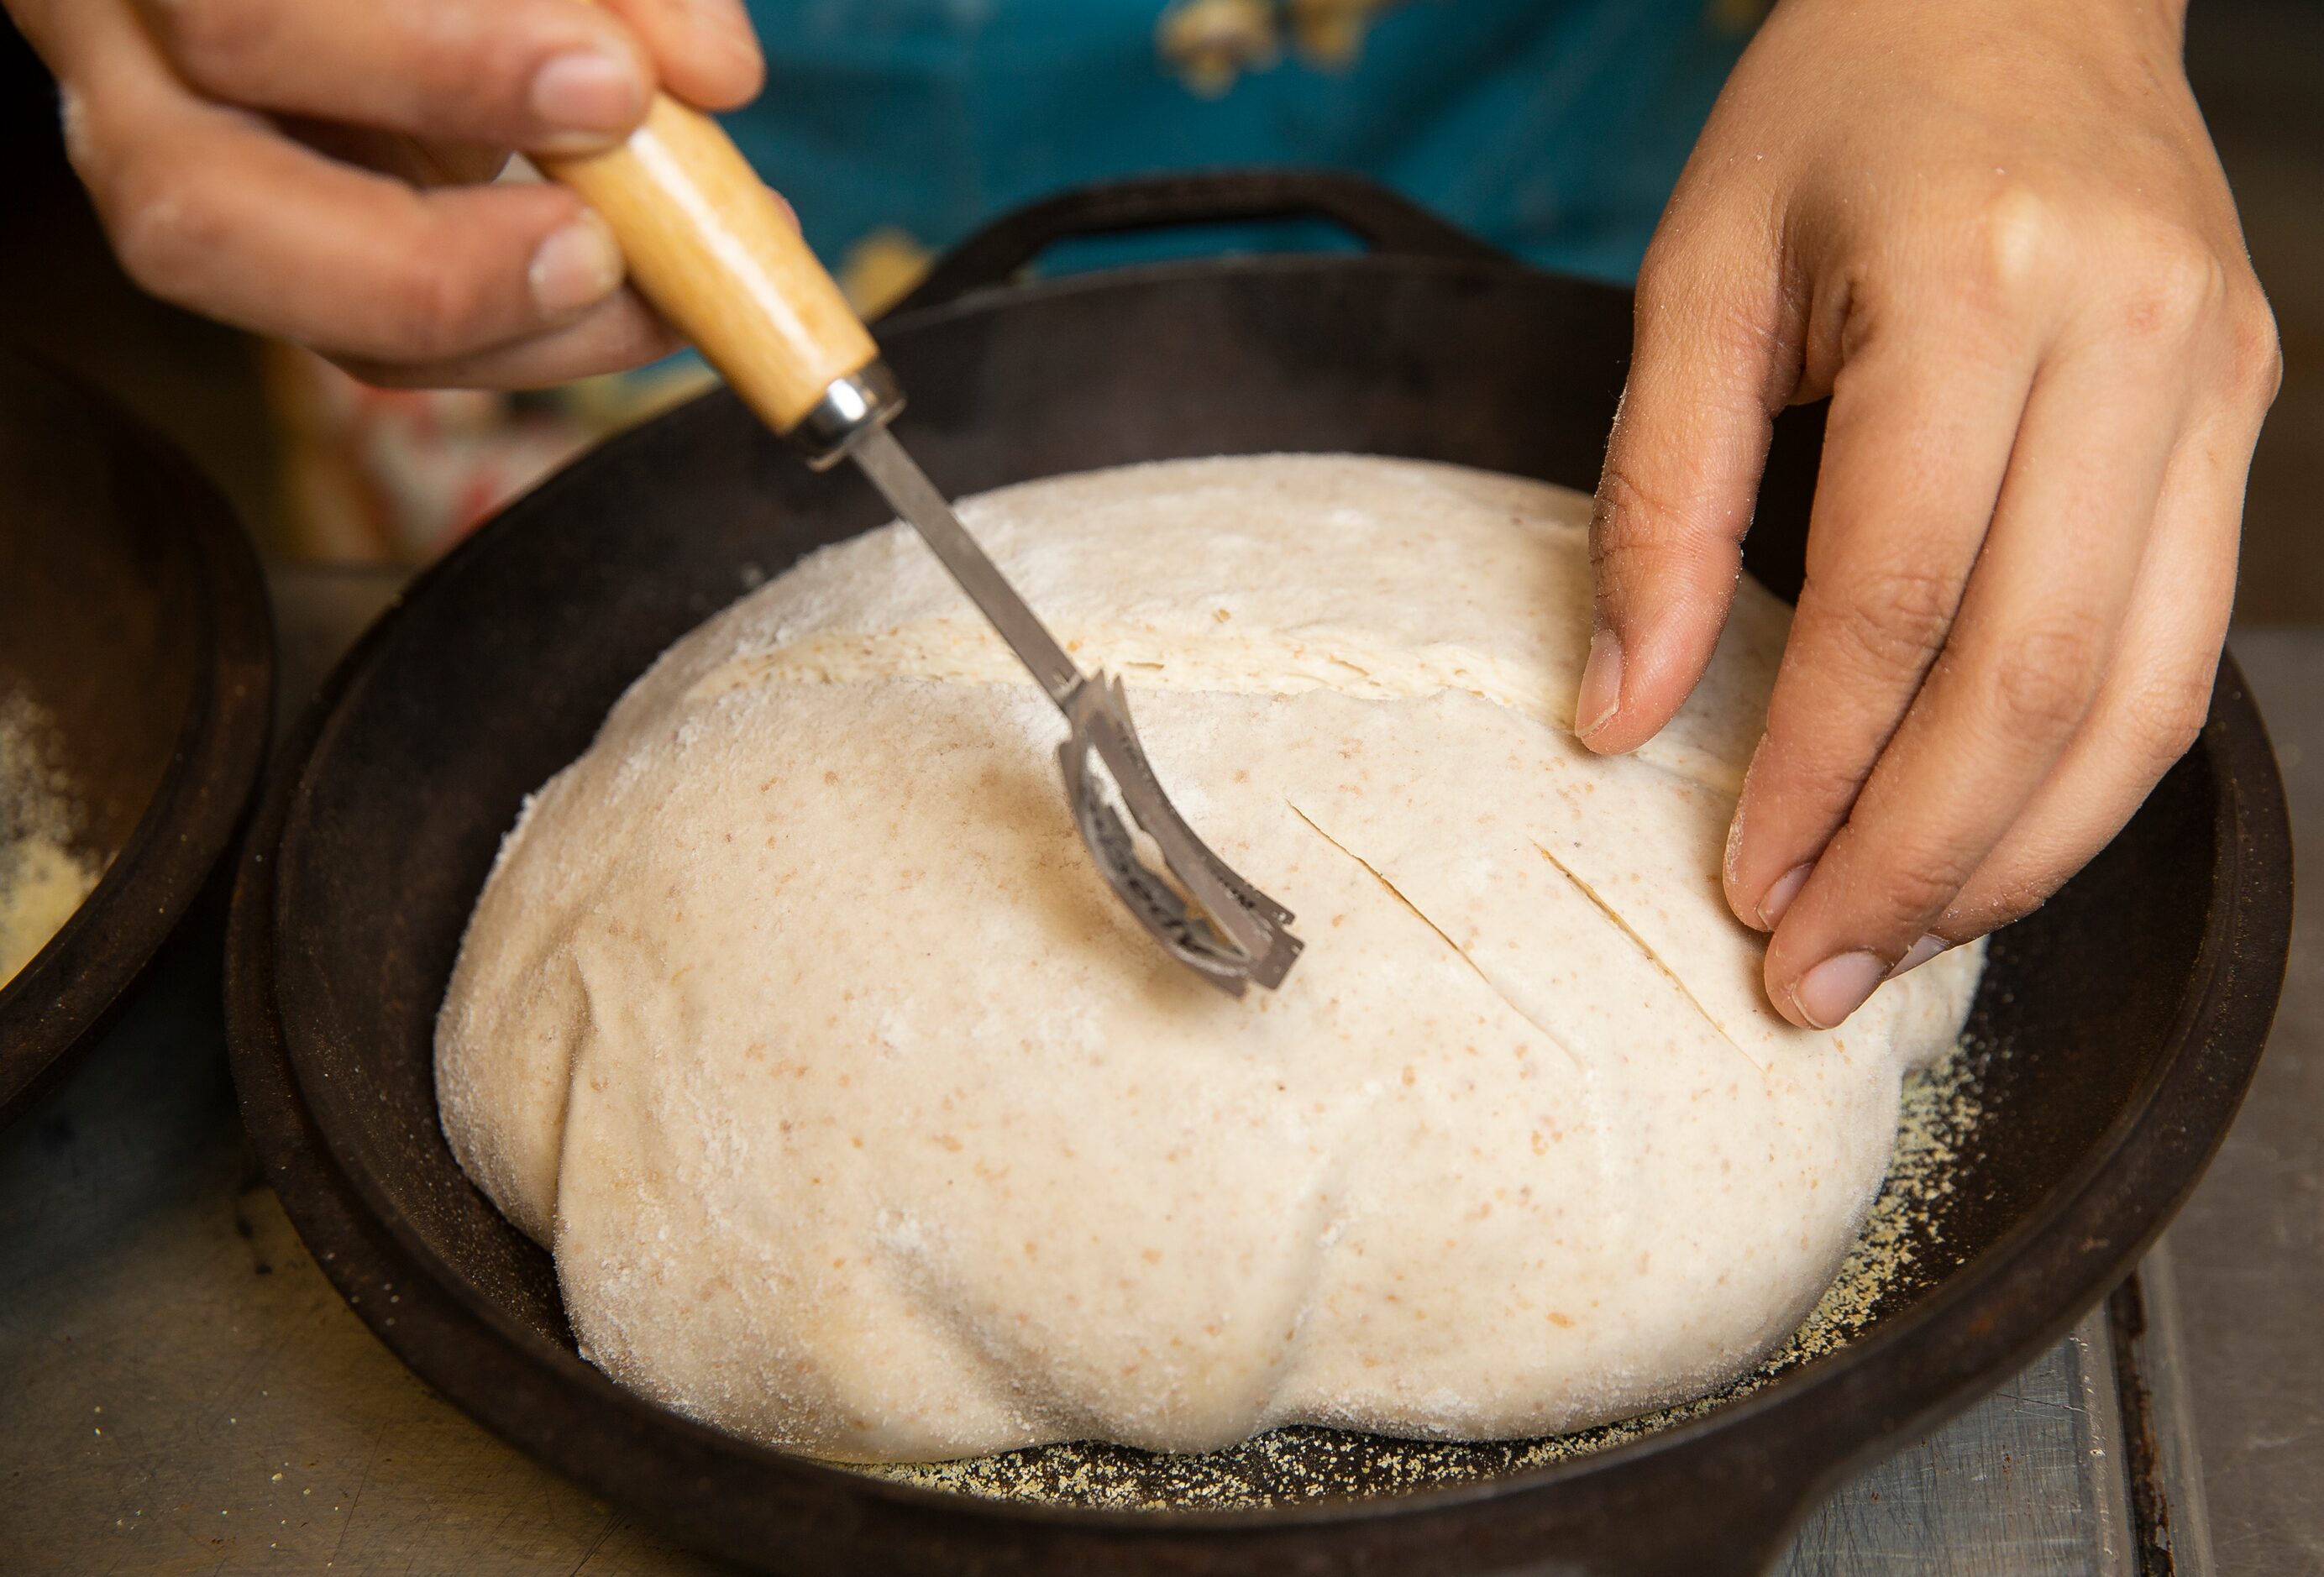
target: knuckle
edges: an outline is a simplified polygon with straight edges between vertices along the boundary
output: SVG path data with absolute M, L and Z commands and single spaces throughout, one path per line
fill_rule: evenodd
M 2207 240 L 2193 231 L 2173 226 L 2153 227 L 2129 245 L 2130 266 L 2125 271 L 2127 295 L 2124 309 L 2128 328 L 2140 335 L 2184 337 L 2220 311 L 2228 292 L 2227 265 Z
M 1649 322 L 1659 314 L 1688 305 L 1693 297 L 1697 282 L 1691 262 L 1690 233 L 1694 226 L 1666 222 L 1656 228 L 1641 260 L 1636 281 L 1634 316 L 1639 323 Z
M 2130 714 L 2139 730 L 2139 746 L 2143 759 L 2137 763 L 2149 777 L 2159 777 L 2195 745 L 2208 720 L 2213 686 L 2209 674 L 2200 676 L 2175 676 L 2155 678 L 2141 686 L 2133 698 Z
M 1722 576 L 1731 578 L 1740 560 L 1736 540 L 1702 525 L 1693 514 L 1646 503 L 1626 482 L 1610 480 L 1602 484 L 1589 544 L 1592 576 L 1603 608 L 1617 622 L 1643 598 L 1648 602 L 1665 600 L 1675 592 L 1701 592 L 1708 582 Z
M 275 54 L 279 13 L 273 5 L 250 4 L 248 0 L 175 0 L 150 9 L 157 19 L 164 48 L 189 84 L 215 94 L 229 94 L 246 88 Z
M 134 118 L 123 114 L 118 93 L 88 92 L 73 80 L 59 80 L 59 124 L 67 160 L 75 175 L 88 190 L 109 235 L 113 235 L 115 210 L 126 205 L 130 189 L 142 184 L 139 179 L 148 168 L 154 138 L 142 134 Z
M 57 88 L 60 132 L 69 167 L 88 190 L 107 237 L 126 268 L 128 260 L 123 254 L 121 215 L 127 204 L 124 193 L 134 140 L 124 138 L 103 98 L 89 94 L 72 79 L 60 78 Z
M 184 290 L 204 258 L 215 254 L 223 240 L 208 218 L 198 180 L 173 161 L 159 161 L 149 154 L 126 157 L 116 164 L 98 196 L 99 212 L 117 258 L 133 281 L 153 294 L 173 298 Z
M 1794 385 L 1784 364 L 1793 351 L 1791 319 L 1800 312 L 1775 283 L 1772 244 L 1724 216 L 1692 221 L 1682 229 L 1667 218 L 1649 246 L 1634 289 L 1635 369 L 1651 365 L 1659 374 L 1658 383 L 1683 379 L 1687 404 L 1738 421 L 1770 421 L 1786 405 Z
M 1753 810 L 1767 806 L 1774 813 L 1771 818 L 1802 833 L 1811 856 L 1834 837 L 1852 810 L 1874 767 L 1873 752 L 1858 746 L 1856 740 L 1823 739 L 1796 728 L 1786 730 L 1782 753 L 1763 771 L 1754 765 L 1754 788 L 1758 791 Z
M 1971 872 L 1971 862 L 1937 847 L 1891 849 L 1858 868 L 1863 872 L 1843 895 L 1849 908 L 1858 917 L 1858 928 L 1868 934 L 1915 936 L 1959 895 Z
M 2233 312 L 2229 354 L 2230 375 L 2235 388 L 2263 408 L 2273 403 L 2282 386 L 2284 364 L 2276 318 L 2264 299 L 2255 289 Z
M 1868 746 L 1851 750 L 1840 744 L 1823 752 L 1803 752 L 1794 764 L 1795 778 L 1793 788 L 1801 805 L 1830 807 L 1835 822 L 1849 815 L 1877 765 L 1879 742 L 1876 739 Z
M 2070 219 L 2059 204 L 2030 185 L 2013 183 L 1973 200 L 1960 226 L 1969 266 L 1955 271 L 1955 275 L 1981 305 L 2006 304 L 2018 302 L 2070 268 L 2076 240 Z
M 408 357 L 422 360 L 449 359 L 475 349 L 489 310 L 490 291 L 473 271 L 447 265 L 442 259 L 423 249 L 413 252 L 395 289 L 401 312 L 400 350 Z
M 1886 930 L 1908 930 L 1924 925 L 1927 918 L 1941 913 L 1958 892 L 1969 873 L 1960 862 L 1933 854 L 1914 859 L 1909 857 L 1886 872 L 1872 910 Z
M 1956 608 L 1957 588 L 1951 577 L 1932 568 L 1904 562 L 1886 565 L 1852 576 L 1823 595 L 1812 568 L 1803 588 L 1803 602 L 1812 600 L 1822 623 L 1859 665 L 1876 676 L 1920 673 L 1944 643 Z
M 1662 500 L 1643 486 L 1630 468 L 1618 456 L 1609 456 L 1593 503 L 1591 537 L 1594 558 L 1634 549 L 1654 540 L 1656 523 L 1665 513 Z
M 1664 482 L 1647 482 L 1626 461 L 1618 440 L 1607 460 L 1593 503 L 1590 539 L 1593 566 L 1600 570 L 1693 561 L 1707 556 L 1736 557 L 1741 529 L 1706 478 L 1681 476 L 1678 481 L 1693 484 L 1674 489 Z
M 511 25 L 479 29 L 456 8 L 419 9 L 402 17 L 395 44 L 407 88 L 426 108 L 431 118 L 446 124 L 474 126 L 483 123 L 522 120 L 521 103 L 537 60 L 524 32 Z
M 101 198 L 114 164 L 113 148 L 98 115 L 87 96 L 70 80 L 60 80 L 58 87 L 59 125 L 68 162 L 82 183 Z
M 2016 733 L 2052 734 L 2072 729 L 2087 714 L 2096 694 L 2100 668 L 2096 643 L 2087 632 L 2069 626 L 2032 632 L 2020 638 L 1994 666 L 1990 682 L 1993 710 L 2000 727 Z

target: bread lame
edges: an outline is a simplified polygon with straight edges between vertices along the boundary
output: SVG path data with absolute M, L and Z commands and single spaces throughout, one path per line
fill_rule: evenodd
M 1107 882 L 1144 928 L 1179 961 L 1229 994 L 1280 985 L 1304 945 L 1288 929 L 1294 917 L 1233 872 L 1191 829 L 1167 798 L 1140 746 L 1120 679 L 1081 671 L 960 521 L 950 504 L 889 429 L 904 400 L 876 345 L 782 207 L 715 122 L 662 95 L 626 142 L 594 155 L 536 159 L 544 172 L 576 191 L 605 219 L 623 250 L 632 283 L 720 371 L 747 405 L 819 469 L 849 458 L 923 539 L 1065 715 L 1069 735 L 1057 750 L 1068 802 L 1082 838 Z M 1111 798 L 1116 796 L 1160 854 L 1167 877 L 1146 862 Z

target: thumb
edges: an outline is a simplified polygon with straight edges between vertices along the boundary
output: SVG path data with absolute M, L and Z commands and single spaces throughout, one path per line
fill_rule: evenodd
M 1796 377 L 1798 336 L 1786 325 L 1778 265 L 1773 256 L 1665 218 L 1641 272 L 1637 297 L 1632 363 L 1610 439 L 1590 530 L 1595 595 L 1593 635 L 1577 699 L 1574 731 L 1590 748 L 1601 752 L 1628 752 L 1653 738 L 1687 698 L 1709 661 L 1729 608 L 1775 411 Z

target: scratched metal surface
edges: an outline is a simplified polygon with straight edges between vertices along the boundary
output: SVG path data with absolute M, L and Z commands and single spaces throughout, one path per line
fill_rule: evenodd
M 263 1181 L 235 1120 L 216 1017 L 214 974 L 180 959 L 69 1084 L 0 1139 L 0 1568 L 6 1572 L 455 1572 L 485 1576 L 709 1572 L 712 1569 L 503 1445 L 425 1388 L 373 1339 L 314 1268 Z M 2107 1351 L 2089 1325 L 1957 1423 L 1846 1487 L 1804 1526 L 1784 1571 L 1795 1573 L 2113 1573 L 2131 1571 Z M 389 593 L 377 580 L 299 574 L 282 583 L 287 685 L 313 676 Z M 2269 1282 L 2245 1277 L 2237 1296 L 2264 1303 Z M 2243 1502 L 2215 1487 L 2213 1519 Z M 2227 1572 L 2313 1571 L 2227 1561 Z
M 2132 1577 L 2136 1571 L 2125 1474 L 2121 1422 L 2103 1313 L 2099 1312 L 1991 1397 L 1950 1426 L 1910 1446 L 1840 1492 L 1807 1521 L 1777 1572 L 1783 1577 Z
M 2296 884 L 2293 935 L 2283 997 L 2255 1085 L 2209 1174 L 2170 1235 L 2179 1300 L 2180 1344 L 2218 1571 L 2260 1577 L 2324 1572 L 2324 880 Z M 2240 631 L 2233 643 L 2274 739 L 2286 787 L 2299 860 L 2324 844 L 2324 630 L 2300 626 Z

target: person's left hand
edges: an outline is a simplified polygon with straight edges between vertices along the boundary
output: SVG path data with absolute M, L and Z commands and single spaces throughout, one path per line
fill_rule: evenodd
M 2272 319 L 2246 257 L 2230 196 L 2179 63 L 2179 7 L 2112 0 L 1782 0 L 1733 73 L 1667 209 L 1639 278 L 1634 361 L 1609 453 L 1593 528 L 1598 629 L 1581 688 L 1575 727 L 1593 750 L 1630 751 L 1665 724 L 1702 675 L 1727 613 L 1774 414 L 1786 403 L 1831 398 L 1798 612 L 1729 840 L 1723 881 L 1735 913 L 1772 935 L 1764 972 L 1771 1001 L 1795 1024 L 1837 1025 L 1886 977 L 2036 908 L 2116 833 L 2201 727 L 2232 599 L 2244 476 L 2281 368 Z

